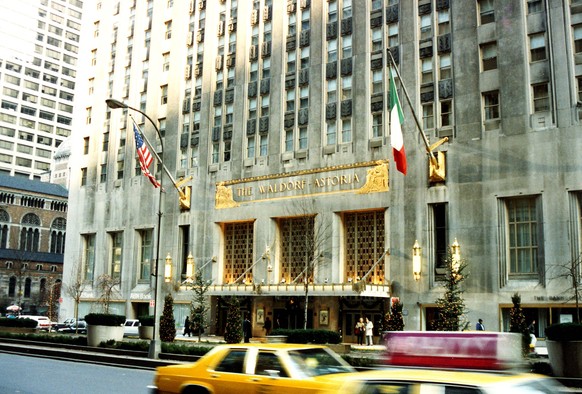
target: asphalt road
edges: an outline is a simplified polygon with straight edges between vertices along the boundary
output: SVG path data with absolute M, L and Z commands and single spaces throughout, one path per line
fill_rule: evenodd
M 77 393 L 106 394 L 122 393 L 127 394 L 138 393 L 142 394 L 147 393 L 147 385 L 152 383 L 154 371 L 123 368 L 49 359 L 0 353 L 0 393 L 9 394 L 13 393 L 24 394 L 58 394 Z

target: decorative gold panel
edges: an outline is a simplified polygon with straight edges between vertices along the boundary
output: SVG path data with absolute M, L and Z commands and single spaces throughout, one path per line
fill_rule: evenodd
M 345 214 L 344 218 L 345 234 L 345 244 L 346 256 L 345 267 L 346 283 L 350 279 L 355 283 L 366 274 L 384 253 L 385 235 L 385 228 L 384 211 L 380 211 L 358 212 Z M 385 273 L 385 264 L 382 262 L 376 266 L 374 270 L 367 278 L 367 283 L 374 284 L 380 284 L 384 283 Z
M 253 260 L 253 252 L 254 222 L 243 222 L 241 223 L 225 223 L 224 228 L 225 243 L 224 260 L 225 264 L 224 271 L 223 283 L 227 284 L 232 283 L 240 277 L 248 269 L 252 266 Z M 253 278 L 251 269 L 244 277 L 239 283 L 243 282 L 251 283 Z
M 303 216 L 305 217 L 280 219 L 281 249 L 281 279 L 285 279 L 286 283 L 290 283 L 298 277 L 306 267 L 306 263 L 312 259 L 314 254 L 314 216 Z M 302 277 L 299 281 L 303 281 Z

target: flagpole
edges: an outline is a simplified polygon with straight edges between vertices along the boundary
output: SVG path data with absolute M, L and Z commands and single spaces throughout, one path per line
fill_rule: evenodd
M 410 108 L 417 127 L 422 137 L 426 147 L 426 150 L 430 157 L 431 162 L 438 167 L 438 163 L 436 157 L 431 149 L 430 144 L 425 134 L 417 116 L 411 101 L 410 97 L 399 72 L 396 66 L 395 61 L 392 55 L 391 51 L 387 51 L 389 55 L 388 59 L 390 63 L 389 73 L 393 67 L 395 70 L 399 80 L 408 104 Z

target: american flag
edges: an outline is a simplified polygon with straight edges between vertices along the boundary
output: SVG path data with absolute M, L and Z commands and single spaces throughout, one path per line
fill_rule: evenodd
M 143 140 L 140 132 L 135 122 L 133 122 L 133 128 L 135 139 L 138 158 L 142 172 L 150 181 L 156 188 L 160 186 L 160 183 L 155 179 L 154 175 L 150 173 L 149 168 L 153 160 L 153 158 L 149 150 Z

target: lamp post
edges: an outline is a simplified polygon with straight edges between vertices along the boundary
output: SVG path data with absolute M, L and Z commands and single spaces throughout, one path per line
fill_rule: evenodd
M 149 358 L 157 358 L 161 350 L 161 345 L 158 327 L 160 323 L 159 309 L 158 305 L 162 303 L 161 294 L 158 290 L 161 286 L 161 275 L 158 275 L 159 271 L 159 266 L 161 223 L 163 214 L 162 209 L 163 181 L 163 170 L 160 175 L 159 184 L 158 212 L 156 250 L 155 267 L 153 275 L 154 277 L 154 318 L 153 337 L 150 343 L 148 355 Z M 130 109 L 143 115 L 147 118 L 154 128 L 160 141 L 161 150 L 159 156 L 160 163 L 162 163 L 164 149 L 162 135 L 157 125 L 147 114 L 140 110 L 115 99 L 106 99 L 106 105 L 111 109 Z
M 421 248 L 419 245 L 417 240 L 415 240 L 415 242 L 413 246 L 413 257 L 412 261 L 413 267 L 413 273 L 415 281 L 419 281 L 421 276 Z

